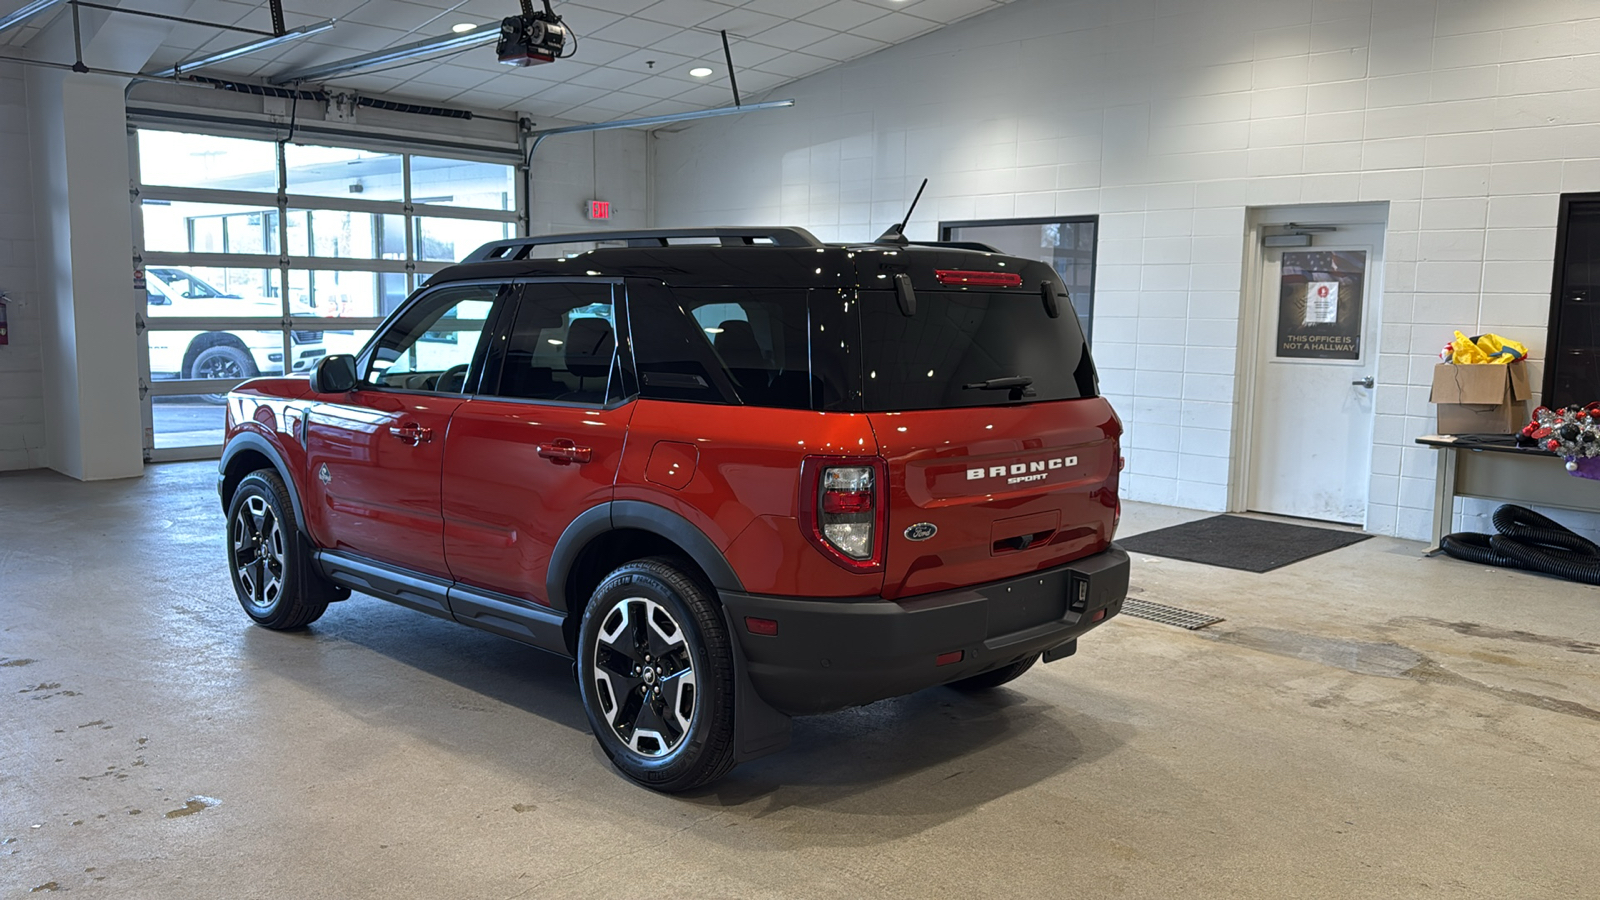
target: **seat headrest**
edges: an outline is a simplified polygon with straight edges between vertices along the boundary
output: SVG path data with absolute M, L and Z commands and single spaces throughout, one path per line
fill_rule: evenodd
M 606 376 L 611 370 L 615 348 L 615 336 L 611 324 L 605 319 L 590 317 L 575 319 L 569 326 L 565 346 L 565 358 L 568 371 L 581 378 Z
M 771 368 L 757 341 L 750 323 L 744 320 L 728 320 L 721 323 L 713 341 L 713 347 L 726 367 L 734 369 L 764 369 Z

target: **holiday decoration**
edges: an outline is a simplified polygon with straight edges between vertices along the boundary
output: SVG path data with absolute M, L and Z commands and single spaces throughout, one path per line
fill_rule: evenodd
M 1557 411 L 1541 406 L 1534 411 L 1531 422 L 1522 429 L 1520 436 L 1534 445 L 1565 457 L 1567 471 L 1579 477 L 1600 480 L 1600 401 L 1583 407 L 1571 406 Z

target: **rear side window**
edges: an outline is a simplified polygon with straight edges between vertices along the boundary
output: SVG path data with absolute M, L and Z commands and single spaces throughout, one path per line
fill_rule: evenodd
M 867 411 L 891 411 L 982 406 L 1075 399 L 1097 396 L 1096 375 L 1078 320 L 1068 306 L 1059 318 L 1049 318 L 1037 293 L 918 290 L 916 315 L 903 316 L 892 291 L 862 292 L 863 408 Z M 1031 378 L 1025 392 L 1010 387 L 983 388 L 995 379 Z
M 484 391 L 501 397 L 600 405 L 606 402 L 612 380 L 616 377 L 616 333 L 611 284 L 576 284 L 535 283 L 525 285 L 498 362 L 500 370 L 497 385 L 486 383 Z
M 814 409 L 807 291 L 800 289 L 718 288 L 667 288 L 661 285 L 629 285 L 629 309 L 641 395 L 647 398 L 722 403 L 793 409 Z
M 675 292 L 711 345 L 712 352 L 734 384 L 737 394 L 746 405 L 794 409 L 812 409 L 806 295 L 805 290 L 781 289 L 706 289 Z

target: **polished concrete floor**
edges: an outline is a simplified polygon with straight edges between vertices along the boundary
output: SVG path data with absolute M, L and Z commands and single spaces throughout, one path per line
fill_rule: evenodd
M 986 698 L 939 689 L 834 715 L 798 720 L 791 750 L 740 768 L 696 796 L 664 797 L 633 787 L 611 771 L 587 731 L 567 663 L 505 640 L 362 597 L 337 605 L 306 633 L 280 634 L 249 626 L 231 593 L 210 464 L 152 466 L 142 480 L 84 484 L 45 472 L 0 474 L 0 894 L 131 898 L 986 897 L 1593 897 L 1600 826 L 1600 589 L 1420 555 L 1420 544 L 1378 538 L 1261 576 L 1135 556 L 1135 596 L 1226 617 L 1200 633 L 1123 617 L 1085 639 L 1078 657 L 1042 667 Z M 1204 514 L 1131 505 L 1124 534 Z

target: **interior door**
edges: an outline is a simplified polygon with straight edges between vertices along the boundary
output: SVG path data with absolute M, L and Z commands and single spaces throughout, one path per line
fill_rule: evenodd
M 444 556 L 440 477 L 449 422 L 482 372 L 481 336 L 487 321 L 509 290 L 498 284 L 450 285 L 423 296 L 376 337 L 360 358 L 362 381 L 348 394 L 317 396 L 306 417 L 308 523 L 318 544 L 445 579 L 450 576 Z
M 463 585 L 490 590 L 534 607 L 547 605 L 545 581 L 553 548 L 563 531 L 582 511 L 611 498 L 633 408 L 620 384 L 612 284 L 526 284 L 506 337 L 489 357 L 479 394 L 461 406 L 453 419 L 443 469 L 444 548 L 452 576 Z M 456 616 L 472 616 L 476 607 L 451 597 Z
M 1345 225 L 1313 234 L 1310 247 L 1264 247 L 1260 276 L 1261 318 L 1255 359 L 1256 373 L 1251 435 L 1248 510 L 1356 525 L 1364 524 L 1370 473 L 1383 247 L 1383 225 Z

